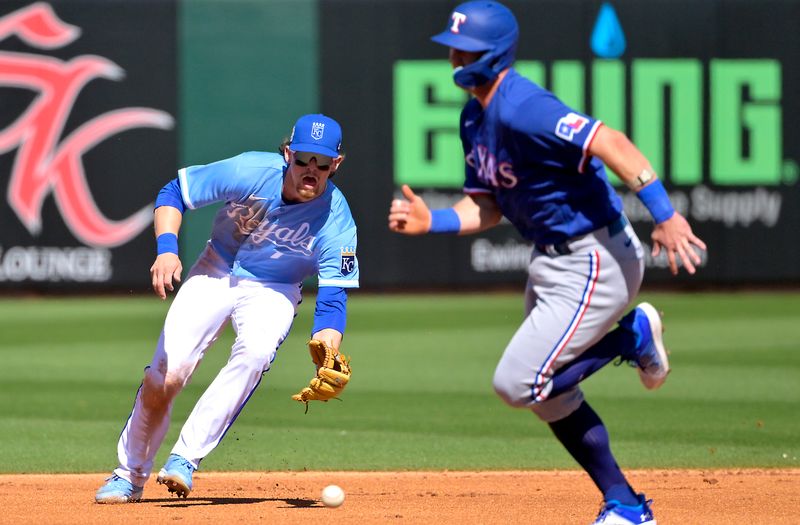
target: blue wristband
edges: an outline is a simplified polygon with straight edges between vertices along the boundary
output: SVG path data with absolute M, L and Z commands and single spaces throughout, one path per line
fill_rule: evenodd
M 432 233 L 458 233 L 461 228 L 461 224 L 460 219 L 455 210 L 452 208 L 437 209 L 431 211 L 431 224 L 429 232 Z
M 660 224 L 672 217 L 675 211 L 670 202 L 669 196 L 660 180 L 656 180 L 643 188 L 636 195 L 649 211 L 656 224 Z
M 177 236 L 173 233 L 163 233 L 157 237 L 157 254 L 160 255 L 166 253 L 171 253 L 178 254 L 178 241 Z

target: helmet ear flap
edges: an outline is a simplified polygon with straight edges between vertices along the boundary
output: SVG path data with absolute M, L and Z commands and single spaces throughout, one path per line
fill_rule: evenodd
M 514 62 L 517 43 L 517 37 L 516 32 L 504 38 L 511 44 L 503 42 L 494 49 L 488 51 L 483 54 L 480 59 L 473 63 L 455 70 L 453 75 L 454 81 L 460 87 L 469 89 L 482 85 L 493 80 L 505 69 L 512 66 Z
M 466 66 L 460 67 L 454 70 L 453 77 L 455 83 L 462 88 L 473 88 L 494 80 L 499 73 L 493 70 L 491 62 L 493 58 L 489 51 L 482 55 L 480 59 Z

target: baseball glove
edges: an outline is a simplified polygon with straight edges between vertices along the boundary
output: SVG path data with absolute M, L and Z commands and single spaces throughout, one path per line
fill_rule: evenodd
M 313 400 L 326 401 L 338 397 L 349 381 L 351 374 L 349 359 L 327 344 L 321 341 L 313 339 L 308 342 L 309 350 L 313 361 L 317 367 L 317 374 L 306 387 L 291 398 L 306 404 L 306 413 L 308 409 L 308 402 Z

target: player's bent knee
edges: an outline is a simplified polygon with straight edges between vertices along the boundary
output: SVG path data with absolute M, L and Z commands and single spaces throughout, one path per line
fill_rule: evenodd
M 186 383 L 186 377 L 182 374 L 168 374 L 164 386 L 164 393 L 166 398 L 170 399 L 174 398 L 182 389 Z
M 584 400 L 582 391 L 578 388 L 574 388 L 555 397 L 534 405 L 530 407 L 533 413 L 543 421 L 549 423 L 557 421 L 566 417 L 578 409 Z
M 185 383 L 185 377 L 181 374 L 170 372 L 164 374 L 159 371 L 149 368 L 145 373 L 142 385 L 142 400 L 146 406 L 153 408 L 165 406 L 181 391 Z
M 236 362 L 238 366 L 242 366 L 251 371 L 260 373 L 269 369 L 276 354 L 276 349 L 266 350 L 267 346 L 252 347 L 247 348 L 239 347 L 234 349 L 232 360 Z
M 507 404 L 512 407 L 519 408 L 529 406 L 532 401 L 530 394 L 530 390 L 523 385 L 510 381 L 506 378 L 495 375 L 493 382 L 494 389 L 498 396 Z
M 141 399 L 144 406 L 149 409 L 157 410 L 161 407 L 167 404 L 164 393 L 164 378 L 159 374 L 147 371 L 143 380 L 141 390 Z
M 243 374 L 254 378 L 259 377 L 270 369 L 271 364 L 268 360 L 258 359 L 247 359 L 245 362 L 245 366 L 240 368 Z

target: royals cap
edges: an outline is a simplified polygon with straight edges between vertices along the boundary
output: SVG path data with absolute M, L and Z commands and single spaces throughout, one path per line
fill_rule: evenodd
M 340 155 L 342 136 L 341 127 L 335 120 L 322 114 L 310 114 L 299 117 L 293 129 L 289 148 L 294 151 L 316 153 L 334 158 Z

